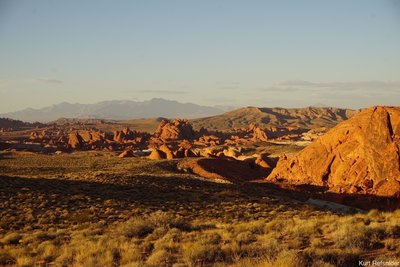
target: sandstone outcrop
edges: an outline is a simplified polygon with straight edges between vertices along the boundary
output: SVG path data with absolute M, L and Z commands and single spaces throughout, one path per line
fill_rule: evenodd
M 165 144 L 161 146 L 160 145 L 159 150 L 165 154 L 165 158 L 167 159 L 171 159 L 175 158 L 173 151 L 166 145 Z
M 235 159 L 242 155 L 242 153 L 236 148 L 231 146 L 226 149 L 225 149 L 222 151 L 224 156 L 232 158 L 236 158 Z
M 206 146 L 214 146 L 219 145 L 222 143 L 222 139 L 220 137 L 213 135 L 203 135 L 198 138 L 198 140 L 195 140 L 194 143 L 195 145 Z
M 257 124 L 253 123 L 252 122 L 249 126 L 249 129 L 252 133 L 252 137 L 253 141 L 268 141 L 269 138 L 268 137 L 265 131 L 260 128 Z
M 126 143 L 134 144 L 138 144 L 136 145 L 143 144 L 150 139 L 150 134 L 145 132 L 135 131 L 133 131 L 128 128 L 124 128 L 123 130 L 119 131 L 117 130 L 113 132 L 113 140 L 118 143 L 123 144 L 128 144 Z
M 195 133 L 191 125 L 188 120 L 176 119 L 170 121 L 166 120 L 163 120 L 155 131 L 154 136 L 163 140 L 193 140 L 195 137 Z
M 151 151 L 150 155 L 148 157 L 149 159 L 154 160 L 158 160 L 165 159 L 166 157 L 165 153 L 162 151 L 158 149 L 154 148 L 152 148 Z
M 276 165 L 278 161 L 278 159 L 276 158 L 272 158 L 270 157 L 266 154 L 260 154 L 262 155 L 258 155 L 255 160 L 255 164 L 264 168 L 272 170 Z
M 82 143 L 83 141 L 82 137 L 77 133 L 79 132 L 74 131 L 69 134 L 68 143 L 69 146 L 74 149 L 78 149 L 82 147 Z
M 327 187 L 333 192 L 344 193 L 358 193 L 389 197 L 400 197 L 400 158 L 399 154 L 400 138 L 400 107 L 382 107 L 378 106 L 363 110 L 350 119 L 341 123 L 332 129 L 325 135 L 321 137 L 293 157 L 280 159 L 277 166 L 266 179 L 270 181 L 283 181 L 294 184 L 306 184 Z
M 117 156 L 120 158 L 134 157 L 134 153 L 130 150 L 126 150 L 124 151 L 120 154 Z

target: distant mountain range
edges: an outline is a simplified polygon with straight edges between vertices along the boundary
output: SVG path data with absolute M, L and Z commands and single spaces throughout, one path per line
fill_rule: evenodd
M 202 106 L 191 103 L 182 103 L 175 101 L 155 98 L 150 100 L 141 102 L 126 100 L 121 100 L 105 101 L 94 104 L 81 104 L 77 103 L 73 104 L 65 102 L 51 106 L 39 109 L 30 108 L 15 112 L 0 114 L 0 117 L 4 117 L 14 119 L 30 122 L 50 122 L 62 118 L 80 118 L 124 120 L 132 119 L 161 117 L 172 118 L 198 118 L 216 115 L 227 111 L 225 107 L 218 107 Z
M 218 130 L 247 127 L 251 123 L 257 123 L 261 128 L 270 127 L 285 127 L 304 128 L 308 129 L 320 127 L 325 127 L 330 128 L 334 126 L 338 123 L 352 117 L 356 112 L 355 110 L 326 107 L 284 108 L 268 108 L 248 107 L 236 109 L 232 107 L 217 106 L 213 107 L 207 106 L 202 106 L 191 103 L 182 103 L 175 101 L 156 98 L 150 100 L 141 102 L 126 100 L 117 100 L 100 102 L 95 104 L 73 104 L 65 102 L 51 106 L 39 109 L 34 109 L 30 108 L 15 112 L 3 114 L 0 114 L 0 118 L 7 118 L 29 122 L 40 122 L 44 123 L 69 121 L 69 119 L 78 119 L 86 121 L 90 119 L 119 120 L 128 121 L 141 119 L 145 119 L 146 124 L 151 124 L 158 125 L 159 122 L 158 117 L 167 118 L 186 118 L 191 119 L 192 126 L 196 129 L 203 127 L 212 130 Z

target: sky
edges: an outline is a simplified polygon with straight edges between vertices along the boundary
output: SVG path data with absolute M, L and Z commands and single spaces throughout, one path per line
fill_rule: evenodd
M 67 1 L 37 0 L 0 0 L 0 114 L 30 107 L 39 108 L 66 101 L 72 103 L 95 103 L 100 101 L 120 99 L 142 101 L 157 97 L 205 105 L 280 107 L 329 106 L 359 108 L 375 105 L 400 105 L 400 0 L 338 0 L 334 1 L 304 0 L 261 1 L 251 0 L 159 0 L 133 1 L 71 0 Z

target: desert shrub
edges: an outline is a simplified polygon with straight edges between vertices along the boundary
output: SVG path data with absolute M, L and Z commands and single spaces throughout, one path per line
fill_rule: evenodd
M 129 242 L 123 242 L 119 244 L 120 256 L 121 256 L 120 263 L 123 266 L 127 264 L 139 263 L 141 262 L 143 258 L 143 254 L 141 252 L 140 248 L 132 242 L 128 241 Z M 140 266 L 144 264 L 139 265 Z
M 119 247 L 113 247 L 113 249 L 112 247 L 110 251 L 109 249 L 109 253 L 110 253 L 114 263 L 119 263 L 121 259 L 121 251 Z
M 264 267 L 264 266 L 261 259 L 244 258 L 236 261 L 231 264 L 222 265 L 220 266 L 239 267 Z
M 140 218 L 134 218 L 127 221 L 122 224 L 122 231 L 125 236 L 129 238 L 135 237 L 140 238 L 142 238 L 149 234 L 153 232 L 154 228 L 152 227 L 153 226 L 148 224 L 148 222 Z
M 337 230 L 333 235 L 333 239 L 337 247 L 342 248 L 353 248 L 366 249 L 370 249 L 374 247 L 379 243 L 379 239 L 377 233 L 373 231 L 373 229 L 367 226 L 363 225 L 352 225 L 346 224 L 342 228 Z
M 154 245 L 153 242 L 150 241 L 146 239 L 144 239 L 142 243 L 139 245 L 139 249 L 141 254 L 146 255 L 150 254 L 153 250 L 154 249 Z
M 76 254 L 74 258 L 74 266 L 111 266 L 115 265 L 114 250 L 115 249 L 111 247 L 111 243 L 106 246 L 102 245 L 99 241 L 99 243 L 95 243 L 87 244 L 79 249 Z
M 248 225 L 248 230 L 255 234 L 262 234 L 264 233 L 264 229 L 266 224 L 264 220 L 255 220 L 257 221 L 250 222 Z
M 203 264 L 216 262 L 217 261 L 222 260 L 222 251 L 220 247 L 216 245 L 209 244 L 205 244 L 201 242 L 195 242 L 193 243 L 187 243 L 183 245 L 183 257 L 186 263 L 191 266 L 203 265 Z
M 303 220 L 295 219 L 292 226 L 286 228 L 286 235 L 290 237 L 288 241 L 289 248 L 296 249 L 309 245 L 310 239 L 317 235 L 320 235 L 322 232 L 316 220 Z
M 284 251 L 279 254 L 273 259 L 269 259 L 265 260 L 262 264 L 263 267 L 289 267 L 287 266 L 294 267 L 301 267 L 305 266 L 304 262 L 300 256 L 294 251 L 292 250 L 288 250 L 290 251 Z
M 334 267 L 336 266 L 330 263 L 325 262 L 321 260 L 317 260 L 313 262 L 311 266 L 312 267 Z
M 24 237 L 21 234 L 17 233 L 10 233 L 5 236 L 5 237 L 1 239 L 1 243 L 8 245 L 14 245 L 19 244 L 20 240 Z
M 399 249 L 400 249 L 399 241 L 397 240 L 390 239 L 385 242 L 385 247 L 390 251 L 395 251 Z
M 236 237 L 236 241 L 241 245 L 244 244 L 248 244 L 256 241 L 257 239 L 255 235 L 252 232 L 248 231 L 247 231 L 239 233 Z
M 0 265 L 3 266 L 16 264 L 16 259 L 9 254 L 10 253 L 2 252 L 0 250 Z
M 311 264 L 315 266 L 317 262 L 322 262 L 336 266 L 357 266 L 359 258 L 359 249 L 348 249 L 345 251 L 334 249 L 317 249 L 313 250 L 308 249 L 308 250 L 303 251 L 302 256 L 304 264 L 305 263 Z
M 75 249 L 65 246 L 59 251 L 59 255 L 60 254 L 57 258 L 54 263 L 58 266 L 65 266 L 65 267 L 73 265 L 75 252 Z
M 173 228 L 177 228 L 181 230 L 186 230 L 190 229 L 190 224 L 186 222 L 183 218 L 178 216 L 174 216 L 165 212 L 159 211 L 153 213 L 149 217 L 139 218 L 141 217 L 131 219 L 122 224 L 121 229 L 123 233 L 126 237 L 130 238 L 134 237 L 141 238 L 145 237 L 155 231 L 153 238 L 155 239 L 159 238 L 165 234 L 169 229 Z
M 70 218 L 69 218 L 72 223 L 78 224 L 82 224 L 90 222 L 91 216 L 92 216 L 91 212 L 86 210 L 82 210 L 74 213 L 71 216 L 70 214 Z M 43 219 L 43 222 L 38 221 L 40 222 L 38 223 L 50 223 L 47 218 L 40 218 Z
M 189 223 L 182 216 L 178 216 L 165 212 L 161 211 L 157 211 L 157 212 L 152 213 L 147 219 L 148 222 L 155 227 L 177 228 L 184 231 L 188 231 L 192 229 Z
M 35 265 L 34 264 L 34 262 L 32 258 L 28 256 L 24 256 L 26 255 L 22 256 L 21 256 L 16 259 L 16 262 L 17 266 L 23 267 L 27 267 Z
M 397 222 L 393 223 L 391 223 L 386 225 L 385 232 L 386 236 L 392 238 L 400 238 L 400 224 Z
M 313 238 L 310 243 L 310 246 L 313 248 L 321 248 L 325 246 L 325 245 L 321 238 Z
M 307 240 L 302 238 L 297 238 L 295 239 L 290 239 L 286 241 L 287 245 L 289 249 L 301 249 L 307 244 Z
M 225 261 L 230 262 L 236 262 L 243 258 L 244 257 L 242 247 L 236 242 L 230 242 L 232 243 L 224 244 L 221 247 L 222 254 Z
M 172 252 L 176 252 L 178 249 L 178 244 L 181 238 L 181 233 L 178 229 L 174 228 L 170 230 L 162 237 L 154 242 L 154 250 L 166 250 Z
M 50 262 L 54 260 L 58 255 L 58 248 L 49 241 L 45 241 L 38 245 L 37 250 L 41 255 L 41 259 L 42 259 L 46 262 Z
M 263 256 L 268 258 L 272 258 L 273 256 L 277 255 L 281 252 L 286 249 L 284 245 L 276 239 L 275 238 L 272 238 L 268 239 L 261 244 L 261 248 L 262 247 L 264 251 Z
M 162 226 L 154 229 L 150 234 L 146 236 L 146 239 L 149 241 L 155 241 L 165 236 L 169 230 L 169 228 Z M 176 229 L 175 227 L 174 229 Z
M 313 220 L 303 220 L 299 221 L 296 221 L 295 225 L 287 230 L 290 231 L 292 236 L 303 238 L 308 238 L 315 235 L 321 234 L 321 230 L 317 224 L 317 221 Z
M 221 243 L 222 239 L 221 235 L 216 232 L 213 232 L 209 233 L 202 238 L 204 243 L 207 243 L 217 245 Z
M 173 254 L 166 250 L 162 249 L 161 249 L 153 252 L 148 258 L 146 262 L 149 266 L 172 266 L 170 265 L 174 262 L 174 258 Z
M 43 232 L 39 232 L 41 233 L 38 233 L 35 237 L 36 240 L 40 242 L 46 241 L 48 240 L 52 240 L 56 238 L 57 236 L 58 235 Z
M 379 221 L 384 220 L 384 215 L 381 211 L 374 209 L 373 209 L 369 211 L 367 215 L 367 218 L 373 221 Z
M 253 243 L 251 244 L 245 245 L 241 245 L 239 250 L 241 257 L 246 258 L 246 257 L 255 258 L 262 258 L 271 257 L 275 256 L 276 251 L 274 250 L 270 250 L 270 247 L 258 244 L 259 243 Z
M 242 223 L 237 225 L 233 227 L 234 231 L 239 232 L 243 232 L 248 231 L 254 234 L 255 234 L 259 235 L 264 233 L 265 222 L 261 220 L 257 220 L 255 221 L 251 221 L 246 223 Z
M 293 227 L 293 220 L 287 220 L 275 219 L 265 224 L 263 231 L 265 233 L 271 233 L 271 232 L 275 234 L 279 233 L 283 233 L 286 229 L 291 227 L 292 225 Z
M 222 245 L 221 249 L 223 253 L 223 257 L 226 262 L 232 262 L 237 264 L 243 260 L 247 258 L 252 258 L 257 260 L 266 258 L 270 259 L 274 257 L 278 254 L 285 249 L 285 246 L 281 244 L 275 239 L 267 239 L 261 242 L 260 241 L 248 244 L 239 244 L 239 242 L 233 242 L 226 244 Z
M 100 165 L 99 162 L 98 162 L 94 160 L 95 161 L 90 162 L 89 165 L 89 169 L 92 170 L 96 170 L 99 166 Z

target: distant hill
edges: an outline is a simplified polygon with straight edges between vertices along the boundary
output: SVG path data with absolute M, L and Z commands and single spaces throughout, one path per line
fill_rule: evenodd
M 44 125 L 40 123 L 29 123 L 18 120 L 16 120 L 8 118 L 1 118 L 1 115 L 0 117 L 0 129 L 9 130 L 18 130 L 36 127 L 43 127 Z
M 196 129 L 203 127 L 212 130 L 221 130 L 231 128 L 238 128 L 247 127 L 251 123 L 258 123 L 262 128 L 267 127 L 294 127 L 311 129 L 312 128 L 325 127 L 330 128 L 334 126 L 338 123 L 352 117 L 356 112 L 355 110 L 325 107 L 311 107 L 290 109 L 282 108 L 268 108 L 246 107 L 215 116 L 191 120 L 191 122 Z
M 0 117 L 4 117 L 31 122 L 37 121 L 40 122 L 47 122 L 54 121 L 60 118 L 102 119 L 123 120 L 145 118 L 152 118 L 161 117 L 174 118 L 178 117 L 187 118 L 197 118 L 215 115 L 223 113 L 225 110 L 214 107 L 202 106 L 190 103 L 182 103 L 175 101 L 155 98 L 150 100 L 141 102 L 124 100 L 105 101 L 94 104 L 73 104 L 65 102 L 51 106 L 39 109 L 34 109 L 30 108 L 23 110 L 4 114 L 0 114 Z

